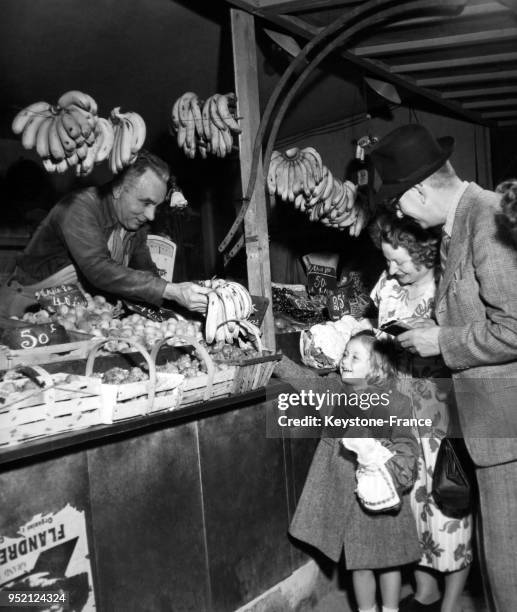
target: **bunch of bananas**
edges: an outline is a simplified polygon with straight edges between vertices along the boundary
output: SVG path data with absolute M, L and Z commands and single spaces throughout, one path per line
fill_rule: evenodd
M 113 144 L 109 156 L 109 163 L 112 173 L 115 174 L 121 171 L 127 166 L 132 164 L 143 145 L 146 137 L 146 126 L 142 117 L 137 112 L 132 112 L 120 113 L 120 107 L 115 107 L 110 114 L 110 119 L 113 126 L 114 134 Z
M 71 167 L 76 167 L 78 174 L 86 174 L 93 168 L 93 164 L 106 158 L 110 147 L 110 128 L 103 123 L 99 125 L 97 114 L 97 104 L 91 96 L 79 91 L 74 90 L 64 93 L 58 100 L 57 105 L 52 105 L 47 102 L 37 102 L 20 111 L 13 120 L 12 127 L 14 134 L 22 134 L 22 146 L 27 149 L 35 148 L 38 154 L 42 158 L 45 169 L 49 172 L 64 172 Z
M 295 147 L 283 152 L 273 151 L 268 171 L 267 184 L 269 192 L 272 196 L 276 194 L 285 201 L 292 201 L 296 208 L 309 215 L 311 221 L 319 221 L 325 225 L 343 231 L 347 226 L 351 236 L 358 236 L 368 221 L 368 211 L 357 199 L 357 187 L 350 181 L 342 181 L 334 177 L 328 168 L 324 165 L 318 152 L 312 147 L 301 149 Z
M 241 130 L 234 116 L 236 101 L 235 94 L 214 94 L 203 103 L 195 93 L 187 92 L 176 100 L 172 108 L 172 130 L 177 136 L 178 146 L 184 150 L 185 156 L 194 159 L 198 150 L 202 158 L 206 159 L 208 152 L 221 158 L 231 153 L 233 146 L 233 132 L 240 134 Z
M 204 285 L 213 289 L 208 295 L 208 306 L 205 325 L 205 338 L 208 345 L 214 342 L 224 342 L 232 344 L 239 337 L 240 333 L 249 331 L 247 318 L 253 313 L 253 305 L 249 292 L 241 285 L 235 282 L 216 279 L 211 281 L 206 281 Z

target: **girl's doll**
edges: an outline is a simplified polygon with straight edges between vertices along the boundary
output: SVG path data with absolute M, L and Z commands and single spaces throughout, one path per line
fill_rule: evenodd
M 383 612 L 397 611 L 400 593 L 400 566 L 420 560 L 421 554 L 415 524 L 406 493 L 414 481 L 418 445 L 409 428 L 390 424 L 390 416 L 411 419 L 409 400 L 393 388 L 396 372 L 391 361 L 391 349 L 388 342 L 376 339 L 371 332 L 362 332 L 350 338 L 340 365 L 340 377 L 334 374 L 323 379 L 317 375 L 311 376 L 310 371 L 284 358 L 275 373 L 285 379 L 293 379 L 293 386 L 307 388 L 320 393 L 362 394 L 374 397 L 385 391 L 389 397 L 389 406 L 371 404 L 367 407 L 334 405 L 332 409 L 333 416 L 383 419 L 386 424 L 372 428 L 349 426 L 344 433 L 331 432 L 341 437 L 325 437 L 330 431 L 325 431 L 316 451 L 290 529 L 291 535 L 317 548 L 336 563 L 343 553 L 347 569 L 352 570 L 355 596 L 360 612 L 376 612 L 376 572 L 379 576 Z M 396 486 L 401 503 L 394 509 L 381 512 L 367 510 L 356 493 L 357 454 L 345 448 L 343 436 L 348 439 L 371 438 L 364 443 L 379 448 L 381 443 L 386 468 Z M 359 451 L 361 463 L 365 463 L 368 448 Z M 347 444 L 351 448 L 355 446 L 355 440 Z

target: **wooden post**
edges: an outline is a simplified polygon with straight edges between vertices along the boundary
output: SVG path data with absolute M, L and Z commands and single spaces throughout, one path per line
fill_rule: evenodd
M 254 18 L 250 13 L 236 9 L 231 9 L 231 20 L 236 92 L 242 132 L 239 137 L 240 145 L 240 162 L 242 190 L 245 191 L 249 178 L 254 141 L 260 122 L 258 79 Z M 250 293 L 267 297 L 270 302 L 262 325 L 265 347 L 275 350 L 275 337 L 272 307 L 272 298 L 265 186 L 262 164 L 260 163 L 254 192 L 244 220 L 245 239 L 247 258 L 248 283 Z

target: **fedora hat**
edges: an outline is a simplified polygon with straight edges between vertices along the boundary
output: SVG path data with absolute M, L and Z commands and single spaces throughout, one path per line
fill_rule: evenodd
M 436 140 L 426 128 L 418 124 L 410 124 L 397 128 L 381 139 L 371 152 L 370 157 L 382 181 L 381 186 L 375 197 L 376 202 L 400 196 L 406 191 L 428 177 L 441 167 L 450 156 L 454 147 L 454 137 L 444 137 Z

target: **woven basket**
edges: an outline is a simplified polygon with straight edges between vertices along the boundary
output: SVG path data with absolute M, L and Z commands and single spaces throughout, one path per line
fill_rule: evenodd
M 11 393 L 6 404 L 0 405 L 0 445 L 7 445 L 38 437 L 85 428 L 105 422 L 104 408 L 100 380 L 84 376 L 74 376 L 71 382 L 66 381 L 68 374 L 50 374 L 38 365 L 30 368 L 35 373 L 37 381 L 43 385 L 41 388 Z M 8 384 L 17 384 L 15 379 Z
M 102 393 L 107 421 L 111 422 L 133 417 L 140 416 L 163 410 L 172 410 L 180 406 L 184 379 L 183 375 L 171 373 L 156 373 L 155 358 L 150 356 L 146 349 L 140 344 L 129 339 L 124 340 L 142 354 L 147 364 L 149 372 L 149 379 L 144 381 L 117 384 L 101 383 Z M 103 345 L 113 339 L 108 337 L 97 342 L 91 350 L 87 359 L 85 372 L 87 376 L 91 376 L 96 356 Z
M 235 366 L 237 370 L 233 387 L 232 394 L 238 394 L 266 386 L 270 379 L 274 370 L 276 364 L 282 357 L 282 353 L 275 353 L 272 351 L 264 348 L 261 338 L 254 331 L 253 333 L 255 342 L 259 353 L 259 357 L 253 357 L 227 361 L 223 362 Z
M 174 346 L 192 346 L 200 358 L 204 360 L 208 373 L 185 379 L 183 389 L 180 407 L 188 406 L 194 404 L 222 397 L 227 397 L 232 394 L 237 368 L 232 366 L 219 370 L 207 351 L 195 338 L 183 336 L 169 336 L 158 341 L 153 347 L 151 354 L 151 358 L 155 362 L 159 350 L 164 343 L 172 337 L 182 344 Z

